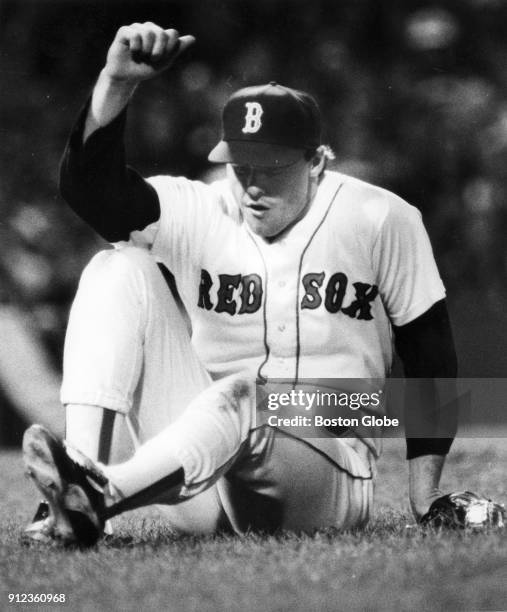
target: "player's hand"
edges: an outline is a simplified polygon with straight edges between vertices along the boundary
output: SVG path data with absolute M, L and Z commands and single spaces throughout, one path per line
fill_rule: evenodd
M 135 23 L 131 25 L 121 27 L 118 31 L 113 42 L 109 48 L 106 65 L 103 70 L 104 75 L 113 81 L 128 82 L 134 84 L 154 77 L 170 67 L 176 58 L 195 42 L 195 37 L 188 35 L 180 37 L 178 31 L 171 29 L 165 30 L 152 22 L 147 22 L 143 24 Z

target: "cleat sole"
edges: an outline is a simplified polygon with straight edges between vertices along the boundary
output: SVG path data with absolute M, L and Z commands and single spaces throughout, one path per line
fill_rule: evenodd
M 28 475 L 33 481 L 35 485 L 47 500 L 54 522 L 53 533 L 52 537 L 71 542 L 76 541 L 72 526 L 62 502 L 64 492 L 64 485 L 55 466 L 55 462 L 51 448 L 46 438 L 44 430 L 38 426 L 34 425 L 27 430 L 23 439 L 23 457 Z M 33 538 L 27 534 L 28 538 Z

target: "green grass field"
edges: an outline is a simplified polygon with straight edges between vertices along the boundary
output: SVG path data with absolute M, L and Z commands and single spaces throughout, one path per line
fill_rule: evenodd
M 0 610 L 55 610 L 66 608 L 75 611 L 144 610 L 196 611 L 273 610 L 507 610 L 507 533 L 474 534 L 470 533 L 425 534 L 413 527 L 406 496 L 407 480 L 403 440 L 386 440 L 385 451 L 379 466 L 380 476 L 376 493 L 376 510 L 369 527 L 364 532 L 341 534 L 323 533 L 302 537 L 288 534 L 277 537 L 175 537 L 164 531 L 163 525 L 152 516 L 133 513 L 118 519 L 115 537 L 91 551 L 79 552 L 23 548 L 18 541 L 20 532 L 33 513 L 38 497 L 29 481 L 23 477 L 20 453 L 6 452 L 0 455 L 0 477 L 3 491 L 1 521 L 0 576 Z M 444 490 L 467 488 L 490 495 L 503 502 L 507 501 L 505 470 L 507 463 L 507 439 L 457 440 L 448 462 L 442 483 Z M 65 593 L 66 602 L 57 604 L 8 604 L 8 593 Z

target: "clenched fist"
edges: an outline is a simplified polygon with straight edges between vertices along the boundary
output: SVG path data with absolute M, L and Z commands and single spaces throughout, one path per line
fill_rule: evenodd
M 188 35 L 180 37 L 178 31 L 171 29 L 166 30 L 151 22 L 147 22 L 143 24 L 136 23 L 119 29 L 108 51 L 107 60 L 103 73 L 112 80 L 134 83 L 138 83 L 156 76 L 168 68 L 179 54 L 183 52 L 194 43 L 195 37 Z

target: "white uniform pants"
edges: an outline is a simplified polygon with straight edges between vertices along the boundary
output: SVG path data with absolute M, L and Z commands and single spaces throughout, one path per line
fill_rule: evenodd
M 272 531 L 278 528 L 310 531 L 317 528 L 334 527 L 342 529 L 362 526 L 367 522 L 372 502 L 374 458 L 361 440 L 329 438 L 302 440 L 276 428 L 256 427 L 254 382 L 238 375 L 213 383 L 193 350 L 185 322 L 157 265 L 148 252 L 133 246 L 98 253 L 84 271 L 71 312 L 65 346 L 63 383 L 61 396 L 63 404 L 89 404 L 113 410 L 125 415 L 135 445 L 141 444 L 168 427 L 171 452 L 177 456 L 185 471 L 185 485 L 178 503 L 164 506 L 164 515 L 173 529 L 186 532 L 211 532 L 225 527 L 241 532 L 249 528 Z

